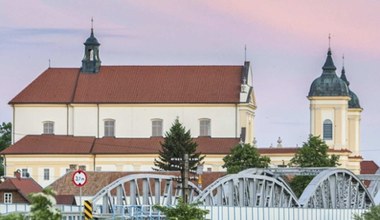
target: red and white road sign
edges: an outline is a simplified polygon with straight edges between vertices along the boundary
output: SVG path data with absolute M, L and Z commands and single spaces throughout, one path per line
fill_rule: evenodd
M 87 174 L 82 170 L 78 170 L 73 173 L 72 180 L 75 185 L 79 187 L 81 187 L 87 183 Z

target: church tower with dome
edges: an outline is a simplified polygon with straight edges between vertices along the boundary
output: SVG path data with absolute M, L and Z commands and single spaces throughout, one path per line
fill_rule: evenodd
M 359 103 L 359 100 L 355 93 L 350 90 L 344 67 L 342 69 L 341 75 L 339 78 L 336 73 L 336 68 L 333 61 L 331 49 L 329 48 L 327 53 L 327 57 L 322 69 L 322 75 L 315 79 L 311 85 L 308 96 L 310 103 L 310 134 L 321 137 L 332 150 L 346 150 L 350 151 L 349 163 L 355 171 L 357 167 L 361 159 L 360 152 L 360 120 L 362 109 Z

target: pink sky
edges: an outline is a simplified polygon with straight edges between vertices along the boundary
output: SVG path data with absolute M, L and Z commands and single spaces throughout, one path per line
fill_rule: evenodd
M 11 109 L 6 103 L 48 67 L 49 58 L 53 67 L 79 67 L 83 54 L 83 42 L 89 36 L 90 20 L 94 16 L 95 33 L 101 44 L 101 57 L 103 65 L 208 64 L 244 64 L 244 45 L 247 44 L 247 59 L 253 63 L 254 85 L 258 107 L 255 121 L 258 143 L 262 148 L 276 143 L 277 138 L 281 137 L 285 146 L 301 145 L 306 139 L 309 132 L 309 104 L 306 98 L 311 82 L 321 74 L 328 46 L 328 33 L 332 35 L 331 45 L 335 64 L 340 72 L 342 64 L 341 56 L 345 55 L 346 74 L 351 83 L 350 88 L 358 95 L 364 110 L 362 117 L 362 153 L 368 159 L 375 159 L 380 150 L 377 139 L 380 128 L 379 104 L 380 80 L 379 70 L 380 52 L 380 2 L 375 0 L 358 1 L 350 0 L 325 0 L 313 1 L 309 0 L 259 1 L 206 1 L 202 0 L 192 1 L 104 1 L 96 0 L 74 1 L 0 1 L 0 79 L 3 84 L 0 102 L 0 121 L 11 121 Z

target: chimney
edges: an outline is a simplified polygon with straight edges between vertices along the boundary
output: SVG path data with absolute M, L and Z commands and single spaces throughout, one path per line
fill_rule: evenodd
M 20 170 L 16 170 L 14 173 L 14 175 L 19 181 L 21 178 L 21 174 Z

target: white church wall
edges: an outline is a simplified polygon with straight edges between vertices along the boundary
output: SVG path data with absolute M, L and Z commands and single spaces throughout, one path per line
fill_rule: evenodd
M 199 136 L 199 119 L 204 118 L 211 119 L 211 137 L 235 137 L 236 121 L 235 109 L 234 105 L 185 105 L 137 105 L 99 105 L 99 137 L 103 137 L 104 133 L 104 120 L 109 119 L 115 120 L 115 136 L 119 138 L 133 137 L 138 138 L 146 138 L 152 136 L 152 119 L 159 119 L 163 120 L 163 134 L 170 129 L 174 120 L 178 117 L 180 121 L 185 127 L 191 131 L 193 137 Z M 84 134 L 88 127 L 84 127 L 80 128 L 84 131 L 75 129 L 75 135 Z
M 74 137 L 75 136 L 97 136 L 97 113 L 97 106 L 95 105 L 77 105 L 73 106 L 73 113 L 72 118 L 73 116 L 73 120 L 71 123 L 72 128 Z
M 13 143 L 19 140 L 23 137 L 27 135 L 39 135 L 43 133 L 43 122 L 48 121 L 54 122 L 54 134 L 61 135 L 67 135 L 67 109 L 66 105 L 19 105 L 14 107 L 14 138 Z

